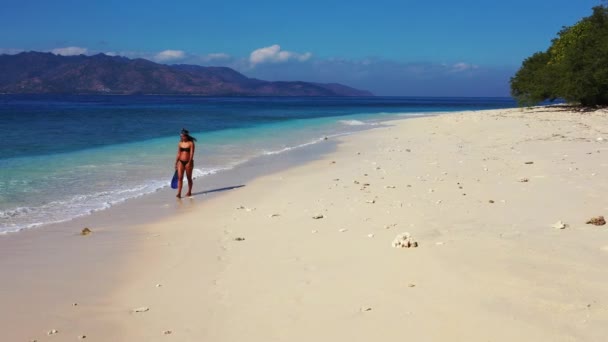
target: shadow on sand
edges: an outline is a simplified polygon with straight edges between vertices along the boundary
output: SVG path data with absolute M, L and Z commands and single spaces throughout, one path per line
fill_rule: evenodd
M 243 187 L 246 185 L 235 185 L 237 186 L 232 186 L 220 188 L 209 190 L 198 192 L 193 193 L 192 196 L 203 195 L 211 193 L 227 191 Z

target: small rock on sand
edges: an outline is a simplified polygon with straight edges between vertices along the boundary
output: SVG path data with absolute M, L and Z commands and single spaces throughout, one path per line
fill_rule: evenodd
M 530 165 L 530 164 L 534 164 L 534 162 L 532 161 L 529 161 L 525 162 L 525 164 Z
M 243 237 L 237 237 L 233 239 L 236 241 L 243 241 L 246 239 Z
M 88 337 L 85 335 L 80 335 L 79 334 L 78 339 L 85 339 Z
M 597 226 L 604 225 L 606 224 L 606 222 L 603 216 L 597 216 L 599 217 L 594 217 L 590 219 L 585 223 L 595 225 Z
M 170 330 L 167 330 L 163 331 L 164 336 L 165 335 L 169 335 L 172 334 L 172 331 Z
M 314 219 L 320 219 L 324 218 L 324 215 L 322 214 L 317 214 L 312 217 Z
M 529 179 L 527 178 L 520 178 L 519 181 L 520 182 L 524 183 L 529 182 Z
M 53 329 L 49 331 L 48 330 L 47 335 L 53 335 L 58 333 L 59 331 L 55 329 Z
M 88 235 L 92 233 L 92 230 L 87 227 L 86 227 L 81 230 L 80 235 L 84 236 Z
M 138 307 L 140 308 L 136 308 L 132 310 L 132 312 L 137 313 L 141 313 L 149 311 L 149 308 L 147 307 Z

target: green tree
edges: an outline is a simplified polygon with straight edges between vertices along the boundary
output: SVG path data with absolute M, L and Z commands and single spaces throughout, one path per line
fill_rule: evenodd
M 558 33 L 558 37 L 552 41 L 551 47 L 545 52 L 538 52 L 524 61 L 521 68 L 511 80 L 511 92 L 521 105 L 527 105 L 536 104 L 542 101 L 562 98 L 569 102 L 576 103 L 586 106 L 608 105 L 608 8 L 604 6 L 593 7 L 593 14 L 583 19 L 571 27 L 565 27 Z
M 516 74 L 511 80 L 511 93 L 517 100 L 520 105 L 533 105 L 546 100 L 554 100 L 558 97 L 555 90 L 556 81 L 555 68 L 549 64 L 551 56 L 548 52 L 538 52 L 528 58 L 523 62 L 522 66 Z

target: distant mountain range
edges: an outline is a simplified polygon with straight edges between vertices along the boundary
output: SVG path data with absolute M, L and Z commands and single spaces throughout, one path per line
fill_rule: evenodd
M 194 65 L 165 65 L 142 59 L 130 59 L 125 57 L 100 54 L 89 56 L 82 55 L 74 56 L 61 56 L 50 53 L 34 52 L 24 52 L 14 55 L 0 55 L 0 93 L 23 94 L 173 94 L 184 94 L 210 96 L 373 96 L 370 92 L 335 83 L 326 84 L 294 81 L 265 81 L 248 77 L 228 67 L 206 67 Z

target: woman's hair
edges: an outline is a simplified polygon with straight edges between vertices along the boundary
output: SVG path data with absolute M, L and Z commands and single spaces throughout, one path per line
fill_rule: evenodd
M 189 135 L 189 131 L 183 128 L 181 131 L 181 135 L 183 135 L 185 136 L 187 141 L 197 141 L 197 139 Z

